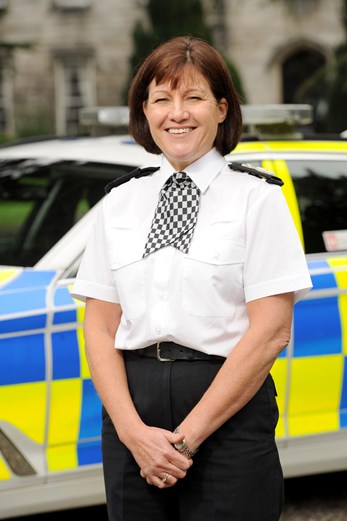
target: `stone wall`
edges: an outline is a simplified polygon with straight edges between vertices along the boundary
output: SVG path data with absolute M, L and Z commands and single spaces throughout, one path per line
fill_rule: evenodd
M 5 73 L 8 113 L 8 130 L 30 122 L 30 118 L 41 117 L 48 130 L 57 131 L 57 115 L 61 109 L 58 98 L 59 82 L 56 65 L 60 58 L 77 56 L 92 65 L 93 73 L 89 77 L 94 85 L 88 90 L 88 98 L 92 104 L 107 105 L 121 104 L 121 96 L 129 71 L 129 58 L 132 52 L 132 31 L 136 22 L 140 20 L 146 23 L 146 0 L 89 0 L 90 7 L 80 10 L 61 10 L 54 6 L 54 0 L 8 0 L 6 9 L 0 12 L 0 64 Z M 281 65 L 286 56 L 301 47 L 316 49 L 326 57 L 327 61 L 331 60 L 333 48 L 345 38 L 341 20 L 341 10 L 342 0 L 297 0 L 295 12 L 289 13 L 285 1 L 267 0 L 204 0 L 208 23 L 213 27 L 216 45 L 236 64 L 241 76 L 249 103 L 275 103 L 282 102 Z

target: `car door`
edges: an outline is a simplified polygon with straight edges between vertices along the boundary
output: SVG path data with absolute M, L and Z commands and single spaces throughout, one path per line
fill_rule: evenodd
M 323 142 L 307 143 L 303 141 L 255 142 L 241 143 L 228 159 L 260 166 L 273 172 L 284 181 L 283 191 L 304 248 L 314 287 L 294 308 L 292 340 L 280 355 L 271 370 L 277 389 L 280 415 L 276 431 L 276 436 L 284 471 L 286 477 L 347 468 L 347 339 L 347 257 L 346 246 L 347 214 L 346 210 L 347 190 L 347 148 L 344 142 Z
M 346 366 L 347 344 L 346 336 L 347 316 L 347 252 L 342 243 L 330 248 L 325 239 L 327 232 L 338 237 L 347 234 L 347 160 L 346 147 L 336 145 L 335 152 L 331 143 L 322 143 L 320 147 L 307 144 L 306 151 L 301 143 L 301 151 L 293 150 L 273 162 L 274 172 L 293 186 L 300 216 L 302 239 L 313 284 L 313 290 L 294 307 L 293 339 L 286 353 L 286 380 L 286 400 L 282 405 L 284 422 L 282 432 L 289 446 L 300 448 L 287 464 L 287 475 L 328 470 L 335 470 L 347 467 L 347 371 Z M 279 381 L 284 380 L 277 374 Z M 280 364 L 274 371 L 279 370 Z

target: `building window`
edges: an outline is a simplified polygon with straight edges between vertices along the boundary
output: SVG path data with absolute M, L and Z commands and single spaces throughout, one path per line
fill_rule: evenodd
M 325 101 L 327 92 L 326 90 L 327 86 L 324 80 L 320 74 L 326 64 L 326 58 L 319 52 L 312 49 L 302 49 L 289 56 L 282 65 L 282 79 L 283 91 L 282 98 L 284 103 L 307 103 L 313 105 L 314 115 L 314 130 L 320 131 L 320 126 L 326 115 L 326 105 Z
M 91 6 L 92 0 L 53 0 L 53 5 L 57 8 L 64 10 L 81 10 L 89 8 Z
M 91 60 L 87 58 L 75 58 L 73 59 L 61 59 L 56 62 L 55 74 L 56 84 L 56 130 L 59 135 L 77 135 L 85 130 L 79 125 L 79 111 L 83 107 L 95 105 L 95 72 L 93 64 Z
M 283 88 L 283 102 L 286 103 L 310 103 L 314 102 L 320 93 L 321 85 L 319 81 L 316 82 L 312 81 L 315 73 L 325 65 L 326 61 L 322 54 L 312 49 L 303 49 L 294 53 L 286 59 L 282 66 Z

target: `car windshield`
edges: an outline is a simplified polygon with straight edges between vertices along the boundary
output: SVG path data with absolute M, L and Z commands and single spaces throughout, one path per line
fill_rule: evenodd
M 104 187 L 110 181 L 132 169 L 128 167 L 120 167 L 110 164 L 38 159 L 0 160 L 0 265 L 7 265 L 32 267 L 71 228 L 104 194 Z

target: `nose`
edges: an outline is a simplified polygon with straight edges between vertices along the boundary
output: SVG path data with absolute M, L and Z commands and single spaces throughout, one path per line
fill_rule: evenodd
M 177 100 L 173 101 L 170 108 L 169 117 L 173 120 L 177 121 L 181 121 L 189 118 L 189 112 L 186 107 L 183 101 L 181 100 Z

